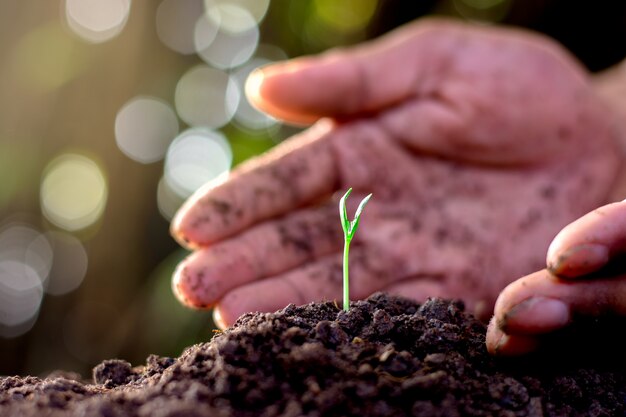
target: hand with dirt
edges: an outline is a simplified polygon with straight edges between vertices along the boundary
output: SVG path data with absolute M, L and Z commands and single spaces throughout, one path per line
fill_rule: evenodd
M 226 183 L 206 185 L 185 204 L 173 221 L 172 233 L 182 243 L 196 250 L 177 269 L 172 287 L 181 302 L 196 308 L 214 308 L 219 325 L 229 325 L 246 311 L 272 311 L 290 304 L 342 298 L 341 264 L 343 239 L 337 201 L 346 189 L 353 186 L 352 203 L 373 192 L 350 251 L 351 294 L 354 300 L 380 290 L 421 300 L 431 295 L 462 299 L 477 315 L 488 318 L 498 293 L 514 279 L 542 268 L 550 241 L 562 227 L 606 201 L 620 161 L 611 116 L 592 89 L 587 74 L 563 49 L 545 37 L 519 30 L 481 27 L 446 21 L 420 21 L 362 46 L 271 66 L 251 76 L 247 91 L 258 107 L 289 122 L 316 124 L 310 129 L 235 169 Z
M 487 336 L 487 348 L 492 353 L 505 356 L 513 356 L 528 353 L 540 347 L 543 336 L 572 324 L 577 316 L 600 317 L 604 315 L 626 316 L 626 278 L 624 262 L 626 249 L 626 202 L 619 202 L 600 207 L 565 227 L 557 236 L 549 247 L 547 258 L 547 268 L 523 277 L 506 287 L 497 300 L 494 317 L 490 323 Z
M 495 314 L 490 323 L 487 335 L 487 346 L 490 352 L 497 355 L 510 356 L 525 354 L 540 348 L 547 340 L 546 335 L 576 324 L 578 318 L 597 318 L 603 316 L 626 316 L 626 268 L 624 264 L 626 249 L 626 202 L 622 201 L 598 208 L 565 227 L 552 242 L 547 253 L 546 268 L 523 277 L 506 287 L 499 296 L 495 306 Z M 623 120 L 626 120 L 626 75 L 621 64 L 593 76 L 592 86 L 622 122 L 620 128 L 624 129 Z M 611 200 L 622 199 L 626 193 L 626 173 L 622 170 L 615 184 Z M 626 134 L 621 133 L 622 142 Z

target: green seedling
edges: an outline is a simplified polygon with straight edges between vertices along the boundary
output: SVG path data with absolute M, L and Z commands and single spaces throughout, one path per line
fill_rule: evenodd
M 350 187 L 340 200 L 339 207 L 341 221 L 344 234 L 344 245 L 343 268 L 343 310 L 348 312 L 349 308 L 349 248 L 352 239 L 358 227 L 360 219 L 363 209 L 372 196 L 372 194 L 370 194 L 363 199 L 356 210 L 354 220 L 350 221 L 348 218 L 346 207 L 346 201 L 352 190 Z

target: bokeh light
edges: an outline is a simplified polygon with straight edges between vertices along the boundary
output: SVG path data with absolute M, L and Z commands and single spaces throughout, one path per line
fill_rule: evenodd
M 237 108 L 241 94 L 235 81 L 226 72 L 203 65 L 199 65 L 191 69 L 181 77 L 177 85 L 175 93 L 175 106 L 180 117 L 188 124 L 192 126 L 204 126 L 214 128 L 219 128 L 231 120 Z
M 196 23 L 200 17 L 204 15 L 204 9 L 203 0 L 163 0 L 159 6 L 156 13 L 156 24 L 157 34 L 159 38 L 166 46 L 175 51 L 182 54 L 192 54 L 196 52 L 194 41 L 194 30 Z
M 53 251 L 49 242 L 42 233 L 28 225 L 20 223 L 12 223 L 2 228 L 0 235 L 0 261 L 15 261 L 23 263 L 29 266 L 37 275 L 42 283 L 46 281 L 52 266 L 53 258 Z
M 227 176 L 232 163 L 232 153 L 229 143 L 223 134 L 206 129 L 195 128 L 186 131 L 179 135 L 170 146 L 166 158 L 164 172 L 164 177 L 166 184 L 174 193 L 183 198 L 187 197 L 208 182 L 221 180 Z
M 12 223 L 2 228 L 0 232 L 0 336 L 5 338 L 16 337 L 28 331 L 34 323 L 43 297 L 43 289 L 51 268 L 53 256 L 52 249 L 46 238 L 37 230 L 25 224 L 17 223 Z
M 75 237 L 59 232 L 42 233 L 26 223 L 12 222 L 0 228 L 0 337 L 7 338 L 17 337 L 31 329 L 37 319 L 38 312 L 45 292 L 54 295 L 65 294 L 77 288 L 84 278 L 87 267 L 87 255 L 81 243 Z
M 236 124 L 244 128 L 256 131 L 261 130 L 266 130 L 278 125 L 277 120 L 258 110 L 252 106 L 245 95 L 240 102 L 234 117 Z M 262 58 L 254 58 L 243 66 L 239 68 L 233 73 L 233 77 L 236 81 L 242 92 L 246 81 L 252 71 L 261 66 L 271 63 L 272 61 Z
M 231 33 L 237 33 L 251 29 L 262 21 L 266 14 L 271 0 L 205 0 L 205 7 L 207 16 L 224 30 Z
M 70 231 L 77 231 L 85 228 L 95 223 L 103 214 L 106 204 L 108 191 L 106 177 L 101 168 L 92 160 L 83 155 L 73 154 L 64 154 L 51 161 L 45 170 L 40 190 L 40 203 L 43 214 L 50 222 L 63 229 Z
M 152 97 L 136 97 L 125 104 L 119 111 L 115 120 L 115 139 L 120 150 L 131 159 L 141 163 L 150 163 L 155 162 L 163 158 L 172 139 L 178 134 L 179 126 L 177 117 L 170 105 L 163 101 Z
M 198 18 L 194 26 L 193 33 L 193 41 L 194 49 L 196 52 L 208 48 L 216 38 L 220 28 L 219 23 L 216 23 L 207 16 L 204 15 Z
M 88 267 L 88 258 L 85 249 L 80 241 L 76 238 L 66 233 L 52 231 L 39 238 L 50 242 L 52 248 L 53 258 L 45 288 L 45 292 L 51 295 L 57 296 L 66 294 L 78 288 L 83 281 Z
M 29 319 L 17 325 L 6 325 L 0 321 L 0 338 L 5 339 L 10 339 L 17 338 L 29 332 L 37 321 L 39 311 L 35 311 L 37 312 Z M 34 290 L 30 293 L 31 297 L 32 303 L 37 303 L 37 291 Z M 3 291 L 0 291 L 0 304 L 5 302 L 4 298 L 7 294 Z M 15 294 L 8 295 L 11 299 L 10 303 L 15 302 Z M 10 310 L 10 306 L 7 305 L 5 308 Z M 1 306 L 0 310 L 4 310 Z M 11 315 L 15 314 L 14 311 Z M 28 296 L 29 294 L 23 294 Z
M 30 329 L 30 325 L 25 328 L 19 325 L 31 322 L 38 312 L 43 296 L 43 286 L 36 271 L 26 263 L 14 260 L 1 260 L 0 266 L 0 336 L 7 337 L 14 337 Z M 15 328 L 19 326 L 19 332 L 15 332 Z
M 228 6 L 232 21 L 236 20 L 238 30 L 234 31 L 224 26 L 218 21 L 220 17 L 214 13 L 212 18 L 208 16 L 199 19 L 196 24 L 194 40 L 197 53 L 205 62 L 217 68 L 226 69 L 236 67 L 246 62 L 254 53 L 259 43 L 259 29 L 253 16 L 248 10 L 234 5 Z M 232 16 L 236 14 L 236 19 Z
M 68 26 L 73 32 L 83 39 L 95 43 L 99 43 L 111 39 L 120 33 L 124 27 L 128 19 L 131 6 L 131 0 L 66 0 L 65 5 L 65 14 Z

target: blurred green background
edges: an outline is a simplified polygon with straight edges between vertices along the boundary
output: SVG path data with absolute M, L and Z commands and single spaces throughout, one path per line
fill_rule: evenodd
M 148 354 L 177 355 L 187 345 L 210 339 L 214 328 L 208 312 L 189 311 L 178 304 L 170 290 L 170 278 L 175 264 L 186 255 L 168 235 L 168 223 L 184 199 L 205 182 L 226 175 L 233 166 L 273 146 L 297 131 L 253 110 L 241 92 L 247 74 L 259 65 L 370 39 L 422 15 L 437 14 L 489 24 L 506 22 L 546 32 L 570 48 L 592 70 L 599 70 L 619 61 L 626 53 L 626 6 L 621 1 L 603 2 L 540 0 L 410 0 L 74 0 L 24 1 L 0 0 L 0 267 L 0 375 L 22 374 L 45 375 L 58 368 L 89 375 L 91 368 L 103 359 L 119 357 L 140 365 Z

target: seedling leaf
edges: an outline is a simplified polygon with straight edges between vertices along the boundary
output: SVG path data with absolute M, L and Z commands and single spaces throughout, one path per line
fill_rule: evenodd
M 351 233 L 352 237 L 354 235 L 359 224 L 361 215 L 363 210 L 365 206 L 372 196 L 372 194 L 370 194 L 364 198 L 359 205 L 356 211 L 354 220 L 351 223 Z
M 340 213 L 340 217 L 345 237 L 348 235 L 351 228 L 347 213 L 346 207 L 346 203 L 345 203 L 347 198 L 350 194 L 353 188 L 349 188 L 342 198 L 340 200 L 339 207 Z
M 344 246 L 343 269 L 343 299 L 343 309 L 348 312 L 349 306 L 349 273 L 348 269 L 349 263 L 349 245 L 359 225 L 360 219 L 363 209 L 372 196 L 372 194 L 370 194 L 361 201 L 355 213 L 355 218 L 349 222 L 346 207 L 346 200 L 353 188 L 349 188 L 340 200 L 339 205 L 340 217 L 344 234 Z

